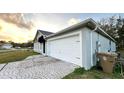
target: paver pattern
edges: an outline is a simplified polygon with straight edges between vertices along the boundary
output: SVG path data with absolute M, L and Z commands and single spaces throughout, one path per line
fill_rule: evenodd
M 66 75 L 70 73 L 77 67 L 78 67 L 78 66 L 71 63 L 68 63 L 51 57 L 47 57 L 42 55 L 34 55 L 36 56 L 31 56 L 22 61 L 14 62 L 7 64 L 0 72 L 0 79 L 58 79 L 62 78 Z M 0 67 L 1 68 L 6 64 L 1 64 Z

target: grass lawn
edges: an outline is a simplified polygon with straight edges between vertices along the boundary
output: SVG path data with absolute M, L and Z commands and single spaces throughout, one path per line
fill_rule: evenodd
M 39 54 L 32 51 L 34 50 L 12 50 L 14 51 L 4 52 L 0 53 L 0 65 L 1 63 L 5 63 L 12 62 L 22 60 L 29 56 Z
M 92 69 L 87 71 L 82 68 L 76 68 L 75 71 L 64 77 L 63 79 L 123 79 L 123 77 L 119 74 L 112 74 L 104 73 L 104 72 L 100 70 Z
M 111 73 L 113 74 L 104 73 L 102 70 L 94 69 L 92 69 L 87 71 L 81 68 L 76 68 L 75 71 L 64 77 L 63 79 L 124 79 L 124 77 L 123 77 L 119 74 L 116 73 L 116 74 Z M 123 57 L 124 59 L 124 50 L 119 50 L 120 54 L 121 52 L 121 57 Z

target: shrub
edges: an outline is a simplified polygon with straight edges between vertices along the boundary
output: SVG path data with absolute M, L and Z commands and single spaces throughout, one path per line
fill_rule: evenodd
M 124 71 L 124 67 L 121 63 L 117 62 L 119 63 L 116 63 L 113 69 L 113 73 L 121 73 L 121 69 L 123 69 Z

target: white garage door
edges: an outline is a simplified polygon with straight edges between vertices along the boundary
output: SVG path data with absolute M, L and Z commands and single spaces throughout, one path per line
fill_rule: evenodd
M 77 35 L 69 37 L 56 40 L 50 42 L 50 47 L 49 45 L 50 51 L 49 50 L 50 56 L 60 59 L 65 61 L 79 65 L 81 65 L 80 56 L 80 46 L 79 35 Z

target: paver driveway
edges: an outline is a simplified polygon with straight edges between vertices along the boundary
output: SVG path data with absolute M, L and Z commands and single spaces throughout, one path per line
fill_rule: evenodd
M 0 79 L 59 79 L 70 73 L 77 67 L 79 66 L 73 64 L 61 61 L 62 60 L 55 59 L 51 57 L 46 57 L 42 55 L 37 55 L 29 57 L 22 61 L 15 62 L 7 64 L 3 69 L 1 68 L 6 64 L 1 64 L 0 67 L 1 71 L 0 72 Z

